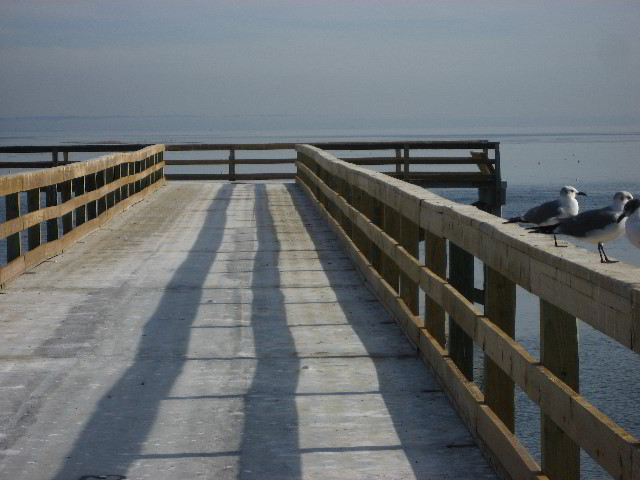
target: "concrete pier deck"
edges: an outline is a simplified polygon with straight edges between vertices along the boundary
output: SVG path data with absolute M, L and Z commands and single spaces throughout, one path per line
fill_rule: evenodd
M 391 317 L 371 293 L 303 192 L 293 183 L 238 184 L 205 182 L 172 182 L 64 252 L 16 279 L 0 296 L 0 479 L 23 479 L 254 479 L 497 478 L 448 400 Z

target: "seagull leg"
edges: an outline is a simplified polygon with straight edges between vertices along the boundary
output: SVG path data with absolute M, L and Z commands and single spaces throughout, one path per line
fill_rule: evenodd
M 558 245 L 555 233 L 554 235 L 554 243 L 556 247 L 567 247 L 567 245 Z
M 602 242 L 598 242 L 598 250 L 600 254 L 601 262 L 602 263 L 616 263 L 619 261 L 615 260 L 609 260 L 604 250 L 604 248 Z M 603 258 L 604 255 L 604 260 Z

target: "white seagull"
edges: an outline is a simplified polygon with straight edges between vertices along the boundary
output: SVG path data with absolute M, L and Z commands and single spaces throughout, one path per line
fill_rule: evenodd
M 623 212 L 618 218 L 617 222 L 620 223 L 625 222 L 625 230 L 627 238 L 631 244 L 640 249 L 640 199 L 633 199 L 625 204 Z
M 571 186 L 564 186 L 560 191 L 560 195 L 558 199 L 541 204 L 528 210 L 524 215 L 510 218 L 506 223 L 528 223 L 535 224 L 539 226 L 554 225 L 563 219 L 577 215 L 579 211 L 579 205 L 575 195 L 581 195 L 586 196 L 586 193 L 582 192 Z
M 555 225 L 540 226 L 529 228 L 533 233 L 562 234 L 579 238 L 591 243 L 597 243 L 600 256 L 601 263 L 616 263 L 608 259 L 604 250 L 603 243 L 617 239 L 625 232 L 625 220 L 619 218 L 623 215 L 623 210 L 628 201 L 633 199 L 632 195 L 624 190 L 614 194 L 612 205 L 599 209 L 589 210 L 561 221 Z
M 524 215 L 510 218 L 506 223 L 528 223 L 540 226 L 556 225 L 564 219 L 577 215 L 579 212 L 579 205 L 576 196 L 579 195 L 586 196 L 586 193 L 582 192 L 571 186 L 563 186 L 560 191 L 560 195 L 557 200 L 549 201 L 541 204 L 528 210 Z M 555 234 L 554 236 L 554 244 L 558 246 Z

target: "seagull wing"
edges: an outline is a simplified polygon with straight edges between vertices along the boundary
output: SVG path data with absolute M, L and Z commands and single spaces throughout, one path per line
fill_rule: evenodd
M 544 225 L 548 223 L 557 223 L 557 219 L 567 216 L 563 208 L 562 208 L 559 200 L 553 200 L 534 207 L 527 211 L 522 217 L 525 222 L 540 225 Z
M 592 210 L 583 212 L 561 223 L 554 231 L 554 233 L 569 235 L 578 238 L 584 238 L 592 232 L 604 229 L 615 223 L 620 213 L 608 207 Z

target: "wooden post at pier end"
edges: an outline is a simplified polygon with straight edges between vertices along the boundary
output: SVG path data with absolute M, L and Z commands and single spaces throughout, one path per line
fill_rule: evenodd
M 577 322 L 575 318 L 547 301 L 540 299 L 540 360 L 543 366 L 549 370 L 575 391 L 579 392 L 579 367 Z M 580 447 L 572 440 L 546 415 L 541 413 L 541 434 L 542 470 L 552 480 L 576 480 L 580 478 Z
M 236 173 L 235 166 L 236 168 L 235 157 L 235 150 L 231 148 L 229 156 L 228 172 L 230 181 L 234 181 L 236 178 Z

